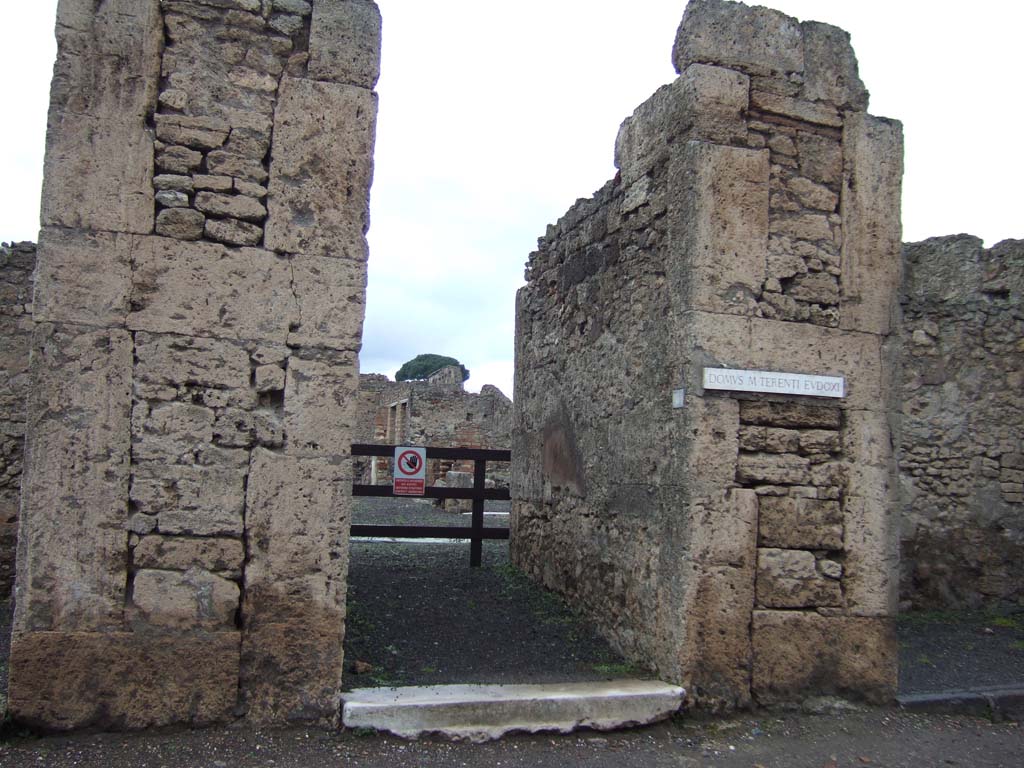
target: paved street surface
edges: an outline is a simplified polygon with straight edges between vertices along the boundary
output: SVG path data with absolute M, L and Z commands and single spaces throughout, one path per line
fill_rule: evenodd
M 1015 724 L 996 724 L 968 717 L 910 715 L 887 709 L 833 716 L 783 715 L 700 721 L 685 718 L 644 729 L 606 734 L 591 732 L 551 736 L 519 736 L 481 745 L 426 740 L 414 742 L 356 732 L 337 733 L 313 730 L 257 731 L 241 728 L 139 735 L 81 735 L 0 742 L 0 764 L 6 768 L 225 768 L 318 768 L 322 766 L 352 766 L 356 768 L 430 768 L 434 766 L 464 766 L 469 768 L 594 766 L 612 768 L 647 768 L 699 766 L 730 768 L 842 768 L 872 766 L 880 768 L 1020 768 L 1024 763 L 1024 732 Z

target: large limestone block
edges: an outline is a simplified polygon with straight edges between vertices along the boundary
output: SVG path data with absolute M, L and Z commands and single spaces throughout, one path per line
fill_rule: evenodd
M 134 278 L 131 299 L 132 312 L 128 317 L 128 327 L 133 330 L 245 340 L 286 342 L 290 325 L 300 323 L 299 310 L 292 286 L 292 271 L 288 260 L 267 251 L 252 248 L 232 249 L 214 243 L 187 243 L 168 238 L 146 237 L 138 240 L 134 257 Z
M 340 709 L 343 654 L 344 618 L 337 613 L 304 603 L 296 606 L 303 615 L 301 619 L 279 623 L 269 623 L 246 629 L 242 643 L 240 690 L 241 702 L 248 722 L 269 724 L 304 723 L 336 724 Z
M 725 566 L 753 568 L 757 555 L 758 498 L 754 490 L 733 488 L 722 492 L 717 504 L 712 499 L 690 505 L 689 526 L 690 541 L 686 545 L 690 557 L 697 562 Z
M 878 494 L 871 496 L 848 496 L 844 501 L 845 519 L 845 546 L 846 550 L 844 588 L 849 610 L 854 615 L 872 617 L 896 616 L 899 593 L 899 505 L 891 498 Z
M 754 567 L 752 561 L 743 567 L 693 565 L 693 572 L 684 576 L 685 594 L 680 613 L 676 618 L 685 629 L 677 647 L 666 649 L 669 653 L 682 658 L 682 680 L 688 687 L 693 703 L 708 710 L 729 710 L 749 706 L 752 654 L 751 637 L 749 629 L 751 612 L 754 604 Z
M 34 298 L 34 317 L 37 322 L 66 322 L 103 327 L 122 327 L 128 310 L 128 297 L 131 285 L 131 259 L 132 237 L 128 235 L 48 228 L 42 229 L 38 250 L 37 274 Z
M 341 681 L 348 551 L 350 475 L 347 459 L 298 459 L 258 449 L 254 453 L 247 494 L 247 528 L 250 558 L 246 568 L 246 588 L 243 608 L 244 630 L 241 692 L 249 719 L 259 722 L 331 720 L 336 716 Z
M 349 84 L 369 89 L 374 87 L 380 75 L 381 38 L 381 16 L 377 5 L 371 0 L 315 0 L 313 7 L 309 47 L 309 76 L 315 79 Z
M 340 633 L 344 611 L 347 570 L 351 480 L 348 462 L 337 459 L 289 457 L 256 448 L 253 454 L 246 499 L 246 527 L 249 544 L 249 561 L 246 568 L 245 626 L 298 620 L 311 608 L 335 613 L 339 620 L 336 630 Z
M 366 266 L 363 262 L 312 256 L 296 256 L 292 258 L 295 294 L 301 309 L 301 324 L 289 333 L 288 342 L 290 346 L 319 347 L 356 352 L 360 349 L 365 308 Z
M 868 106 L 868 93 L 859 76 L 857 60 L 850 41 L 850 34 L 839 28 L 816 21 L 801 22 L 804 47 L 805 73 L 802 95 L 806 100 L 828 102 L 848 111 L 865 111 Z
M 843 546 L 843 512 L 838 501 L 785 496 L 778 497 L 766 496 L 759 501 L 759 527 L 760 545 L 767 547 L 786 549 L 841 550 Z
M 677 201 L 670 213 L 672 279 L 678 288 L 683 306 L 717 313 L 750 314 L 766 277 L 769 224 L 769 152 L 724 146 L 700 142 L 688 142 L 673 158 L 670 170 L 670 196 Z
M 753 693 L 761 705 L 798 701 L 810 697 L 830 694 L 867 700 L 879 704 L 888 703 L 896 693 L 898 647 L 894 624 L 890 620 L 846 617 L 825 617 L 814 613 L 786 611 L 755 611 L 753 615 Z
M 835 607 L 842 605 L 842 592 L 838 581 L 827 577 L 819 570 L 814 554 L 810 551 L 763 548 L 758 550 L 757 601 L 760 607 L 777 608 Z
M 693 398 L 685 408 L 674 413 L 683 420 L 679 430 L 684 437 L 670 453 L 675 460 L 682 463 L 667 468 L 667 476 L 672 477 L 693 473 L 686 485 L 689 494 L 699 504 L 707 501 L 710 507 L 718 508 L 722 492 L 734 484 L 739 446 L 738 438 L 739 408 L 737 401 L 729 398 Z M 649 437 L 647 430 L 640 430 L 639 438 Z M 692 471 L 697 464 L 701 471 Z
M 169 335 L 140 332 L 135 335 L 135 352 L 136 358 L 135 375 L 138 380 L 152 384 L 176 387 L 186 383 L 220 389 L 244 389 L 250 386 L 251 368 L 248 352 L 236 343 L 222 340 L 173 334 Z
M 879 334 L 889 334 L 895 320 L 897 293 L 901 279 L 901 204 L 903 165 L 902 125 L 896 121 L 855 113 L 846 117 L 844 129 L 844 177 L 840 208 L 843 221 L 841 328 Z
M 186 571 L 194 567 L 223 575 L 240 576 L 245 555 L 242 540 L 235 538 L 205 538 L 162 536 L 144 536 L 133 549 L 133 565 L 138 568 L 147 569 Z
M 615 148 L 615 165 L 620 170 L 624 184 L 632 184 L 643 177 L 657 164 L 667 158 L 671 145 L 684 136 L 688 139 L 728 144 L 745 142 L 747 130 L 744 114 L 749 104 L 749 78 L 744 74 L 723 68 L 694 63 L 687 68 L 677 80 L 661 88 L 624 121 L 617 136 Z
M 16 628 L 20 631 L 39 630 L 75 631 L 118 628 L 121 624 L 125 596 L 128 502 L 132 344 L 128 332 L 40 324 L 34 331 L 22 508 L 19 537 Z
M 51 92 L 42 201 L 42 224 L 84 229 L 144 233 L 152 231 L 154 214 L 152 180 L 153 142 L 145 120 L 155 107 L 163 38 L 159 0 L 114 0 L 100 4 L 87 0 L 65 0 L 58 5 L 57 26 L 58 53 Z
M 161 533 L 178 535 L 209 536 L 227 535 L 238 536 L 242 535 L 246 472 L 244 468 L 227 466 L 174 466 L 157 462 L 134 465 L 131 487 L 131 501 L 140 514 L 154 517 L 156 527 Z
M 151 728 L 176 724 L 202 726 L 231 720 L 237 702 L 240 636 L 236 630 L 209 634 L 159 634 L 44 632 L 16 633 L 12 641 L 9 713 L 19 722 L 46 730 L 73 730 L 87 728 L 114 730 Z
M 804 69 L 804 52 L 802 32 L 798 21 L 775 10 L 722 0 L 690 0 L 677 33 L 672 59 L 678 73 L 693 63 L 708 63 L 737 69 L 752 75 L 769 76 L 779 74 L 802 73 Z
M 265 246 L 276 251 L 365 261 L 367 257 L 365 234 L 369 225 L 369 193 L 372 176 L 377 106 L 376 94 L 354 86 L 285 77 L 281 85 L 275 118 L 268 200 L 269 217 L 266 225 Z
M 358 381 L 358 361 L 353 353 L 340 353 L 319 359 L 290 358 L 286 377 L 284 426 L 287 438 L 287 452 L 292 455 L 319 455 L 342 456 L 348 455 L 356 428 L 356 413 Z
M 203 629 L 211 631 L 233 630 L 239 605 L 240 590 L 238 584 L 198 567 L 193 567 L 185 572 L 143 569 L 136 572 L 133 583 L 132 602 L 137 612 L 137 620 L 148 626 L 174 630 L 186 630 Z

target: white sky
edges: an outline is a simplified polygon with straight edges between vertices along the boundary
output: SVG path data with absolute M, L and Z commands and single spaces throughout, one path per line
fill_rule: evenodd
M 661 85 L 675 78 L 670 51 L 686 0 L 518 0 L 514 3 L 473 0 L 378 0 L 385 22 L 375 179 L 372 194 L 371 256 L 362 370 L 392 374 L 402 362 L 424 351 L 455 356 L 471 369 L 470 390 L 490 382 L 511 394 L 515 291 L 522 283 L 523 266 L 538 237 L 580 197 L 588 197 L 614 174 L 611 156 L 619 123 Z M 763 3 L 797 17 L 830 22 L 851 32 L 863 80 L 872 94 L 870 112 L 904 121 L 907 150 L 903 211 L 905 241 L 969 231 L 988 243 L 1024 235 L 1020 218 L 1024 159 L 1016 137 L 1024 118 L 1020 89 L 1019 33 L 1024 26 L 1024 2 L 1000 0 L 768 0 Z M 0 28 L 7 32 L 0 50 L 0 173 L 0 241 L 36 239 L 47 99 L 54 55 L 53 28 L 56 0 L 30 2 L 0 2 Z

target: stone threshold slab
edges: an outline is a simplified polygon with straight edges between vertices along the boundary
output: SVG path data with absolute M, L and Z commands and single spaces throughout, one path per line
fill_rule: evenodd
M 628 679 L 611 681 L 557 684 L 499 685 L 452 685 L 357 689 L 342 695 L 342 723 L 348 728 L 368 728 L 412 739 L 428 733 L 478 742 L 496 739 L 508 733 L 554 731 L 566 733 L 579 728 L 606 730 L 644 725 L 669 717 L 680 709 L 685 698 L 685 689 L 658 681 Z

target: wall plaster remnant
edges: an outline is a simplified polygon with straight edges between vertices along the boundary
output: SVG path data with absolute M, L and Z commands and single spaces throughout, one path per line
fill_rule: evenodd
M 518 568 L 585 608 L 619 651 L 689 691 L 691 705 L 716 710 L 835 694 L 883 702 L 895 693 L 898 542 L 895 470 L 891 427 L 895 300 L 900 272 L 901 124 L 870 115 L 848 34 L 837 28 L 723 0 L 690 0 L 678 32 L 673 57 L 680 78 L 657 92 L 624 122 L 615 145 L 618 174 L 590 199 L 580 201 L 540 239 L 518 296 L 512 487 L 512 557 Z M 703 368 L 786 371 L 846 377 L 846 397 L 832 400 L 702 389 Z M 673 409 L 673 390 L 686 389 L 685 407 Z
M 107 0 L 61 0 L 57 20 L 58 53 L 50 108 L 34 314 L 9 706 L 17 720 L 46 729 L 150 727 L 179 723 L 199 725 L 243 717 L 258 723 L 333 721 L 338 715 L 345 613 L 351 473 L 349 449 L 354 431 L 366 274 L 368 207 L 376 113 L 381 16 L 372 0 Z

